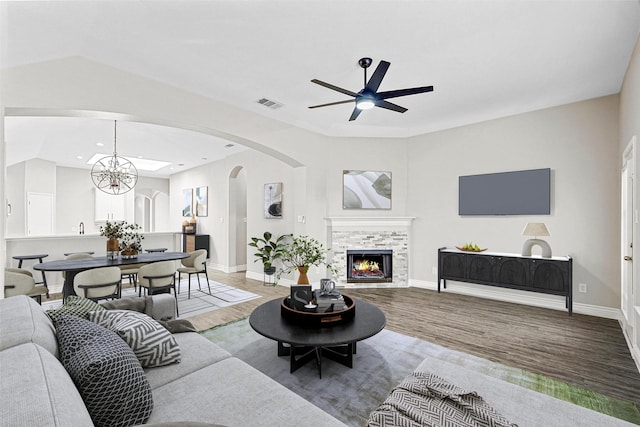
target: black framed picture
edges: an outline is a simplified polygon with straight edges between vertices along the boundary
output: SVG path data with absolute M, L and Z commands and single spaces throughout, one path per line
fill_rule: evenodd
M 312 285 L 291 285 L 291 308 L 297 310 L 304 311 L 305 307 L 313 298 Z

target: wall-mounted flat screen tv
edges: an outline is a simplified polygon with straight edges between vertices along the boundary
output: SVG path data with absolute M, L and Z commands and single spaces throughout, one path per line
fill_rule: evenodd
M 464 176 L 459 176 L 459 215 L 550 215 L 550 186 L 551 172 L 549 168 L 531 170 Z

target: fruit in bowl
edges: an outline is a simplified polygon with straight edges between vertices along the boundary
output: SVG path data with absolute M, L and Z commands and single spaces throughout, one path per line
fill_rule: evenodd
M 482 249 L 476 244 L 472 242 L 468 243 L 466 243 L 461 247 L 456 247 L 459 249 L 465 251 L 477 252 L 481 252 L 486 250 L 486 248 Z

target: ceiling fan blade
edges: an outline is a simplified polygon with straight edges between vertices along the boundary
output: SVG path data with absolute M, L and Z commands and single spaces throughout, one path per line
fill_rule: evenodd
M 379 107 L 386 109 L 403 113 L 407 111 L 407 108 L 398 105 L 387 101 L 381 100 L 377 100 L 375 103 L 376 106 Z
M 385 99 L 405 96 L 433 91 L 433 86 L 427 86 L 425 87 L 420 87 L 389 91 L 381 92 L 376 93 L 376 99 Z
M 334 102 L 323 104 L 318 105 L 310 106 L 307 108 L 314 109 L 312 108 L 317 108 L 329 106 L 342 104 L 351 103 L 355 101 L 355 99 L 350 99 L 352 100 L 347 100 Z
M 375 93 L 380 85 L 382 80 L 384 77 L 390 65 L 390 63 L 386 61 L 381 60 L 379 64 L 373 74 L 369 80 L 366 84 L 364 91 L 369 91 Z
M 312 79 L 311 82 L 325 87 L 350 96 L 355 97 L 358 95 L 356 93 L 336 86 L 316 79 Z
M 355 107 L 349 119 L 349 121 L 354 121 L 358 117 L 362 110 L 356 107 Z

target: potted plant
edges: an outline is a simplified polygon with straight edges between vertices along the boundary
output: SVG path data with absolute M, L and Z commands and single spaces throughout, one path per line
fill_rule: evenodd
M 327 252 L 322 243 L 315 239 L 304 235 L 293 237 L 293 241 L 285 247 L 281 258 L 283 263 L 288 266 L 282 273 L 289 273 L 296 269 L 300 272 L 297 284 L 309 284 L 307 273 L 309 267 L 313 265 L 318 266 L 323 264 L 334 273 L 337 271 L 326 260 Z
M 127 221 L 116 221 L 114 222 L 106 221 L 105 225 L 100 227 L 100 235 L 106 237 L 107 237 L 107 258 L 111 259 L 115 259 L 118 257 L 119 249 L 119 240 L 123 237 L 124 229 Z
M 142 241 L 145 237 L 138 232 L 142 228 L 136 224 L 129 224 L 125 222 L 119 248 L 123 258 L 137 258 L 138 253 L 142 251 Z
M 291 234 L 284 234 L 272 240 L 273 235 L 268 231 L 264 233 L 262 237 L 251 237 L 252 242 L 247 245 L 257 248 L 257 252 L 253 254 L 257 258 L 254 262 L 260 261 L 263 263 L 264 273 L 270 276 L 274 274 L 276 270 L 276 268 L 273 264 L 275 260 L 280 259 L 286 246 L 285 240 L 291 237 Z

